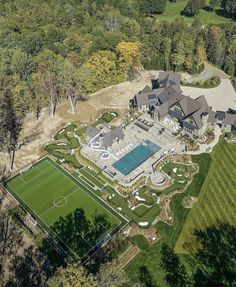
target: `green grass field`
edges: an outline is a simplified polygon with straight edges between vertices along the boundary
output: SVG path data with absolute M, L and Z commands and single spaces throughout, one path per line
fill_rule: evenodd
M 163 14 L 156 16 L 160 20 L 172 20 L 179 17 L 183 17 L 187 23 L 191 23 L 195 19 L 192 17 L 187 17 L 181 16 L 181 12 L 184 8 L 187 2 L 187 0 L 177 0 L 177 2 L 175 3 L 167 1 L 167 3 L 165 11 Z M 202 9 L 199 14 L 198 16 L 200 20 L 203 25 L 212 24 L 228 23 L 232 20 L 219 15 L 218 16 L 216 12 L 209 12 Z
M 158 222 L 155 226 L 161 236 L 161 240 L 154 244 L 150 244 L 145 238 L 141 236 L 137 236 L 131 239 L 131 241 L 139 246 L 140 250 L 139 254 L 127 265 L 125 269 L 128 274 L 133 281 L 137 282 L 138 280 L 140 267 L 145 265 L 153 277 L 162 287 L 166 287 L 167 285 L 164 279 L 164 272 L 160 266 L 160 253 L 162 244 L 165 243 L 173 247 L 175 244 L 180 234 L 185 221 L 189 213 L 189 209 L 185 209 L 182 205 L 182 199 L 187 195 L 194 196 L 198 196 L 209 170 L 211 163 L 211 158 L 209 154 L 203 154 L 201 155 L 192 156 L 192 162 L 198 164 L 200 169 L 198 173 L 193 176 L 193 180 L 187 188 L 185 192 L 175 195 L 171 202 L 171 209 L 174 215 L 174 224 L 170 226 L 162 222 Z M 181 261 L 186 265 L 187 269 L 192 269 L 189 263 L 190 257 L 185 255 L 181 255 Z
M 143 187 L 138 191 L 140 197 L 145 198 L 146 202 L 145 201 L 145 205 L 141 205 L 136 208 L 135 210 L 130 210 L 128 202 L 128 198 L 122 196 L 114 190 L 114 189 L 109 192 L 115 196 L 111 198 L 107 200 L 112 203 L 116 208 L 121 208 L 123 213 L 125 214 L 135 222 L 138 224 L 140 222 L 148 222 L 150 226 L 153 221 L 160 211 L 160 207 L 156 202 L 154 198 L 155 197 L 148 196 L 144 193 L 147 188 L 148 187 Z
M 74 211 L 79 208 L 83 209 L 86 219 L 91 222 L 90 226 L 95 226 L 94 219 L 96 215 L 104 216 L 109 224 L 110 228 L 108 231 L 110 232 L 120 225 L 123 225 L 125 221 L 115 212 L 94 194 L 91 186 L 83 182 L 78 180 L 69 174 L 57 164 L 49 158 L 44 158 L 37 163 L 30 169 L 26 172 L 18 175 L 12 178 L 7 182 L 6 187 L 11 193 L 37 220 L 43 228 L 50 233 L 55 226 L 58 226 L 58 222 L 65 218 L 69 218 Z M 98 232 L 97 236 L 98 238 L 102 235 Z M 89 232 L 86 229 L 84 233 Z M 84 235 L 82 231 L 81 236 Z
M 214 150 L 212 154 L 212 164 L 206 180 L 196 203 L 189 214 L 179 238 L 176 244 L 175 248 L 178 253 L 184 253 L 193 252 L 198 248 L 198 244 L 194 236 L 194 230 L 204 230 L 208 227 L 217 225 L 221 223 L 227 223 L 236 227 L 236 214 L 235 210 L 236 196 L 236 146 L 222 141 Z

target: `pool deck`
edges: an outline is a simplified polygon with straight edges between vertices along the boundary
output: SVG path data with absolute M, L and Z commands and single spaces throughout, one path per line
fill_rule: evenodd
M 113 167 L 126 176 L 129 174 L 144 162 L 147 160 L 157 152 L 161 149 L 161 147 L 153 143 L 148 140 L 145 141 L 145 142 L 139 145 L 135 148 L 125 155 L 123 157 L 113 164 Z
M 86 144 L 82 147 L 81 151 L 82 155 L 83 155 L 102 169 L 106 168 L 108 170 L 116 173 L 116 179 L 123 183 L 127 183 L 140 176 L 144 174 L 149 175 L 152 171 L 152 165 L 159 159 L 163 156 L 165 151 L 168 151 L 172 149 L 176 152 L 181 152 L 184 148 L 182 144 L 179 143 L 175 136 L 172 135 L 172 130 L 166 127 L 164 131 L 160 135 L 160 132 L 164 125 L 153 120 L 154 125 L 146 131 L 136 125 L 134 121 L 126 127 L 123 131 L 125 135 L 123 139 L 113 143 L 112 147 L 108 149 L 110 156 L 106 159 L 102 159 L 100 155 L 105 150 L 101 149 L 95 150 L 90 146 Z M 126 176 L 114 168 L 113 164 L 119 160 L 135 148 L 144 142 L 146 139 L 154 143 L 160 147 L 160 150 L 143 162 L 136 168 Z M 150 117 L 148 122 L 151 122 Z

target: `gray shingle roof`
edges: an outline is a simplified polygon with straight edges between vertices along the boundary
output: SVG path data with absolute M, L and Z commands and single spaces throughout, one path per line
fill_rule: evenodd
M 177 85 L 175 84 L 180 85 L 181 77 L 181 75 L 176 73 L 170 72 L 172 73 L 164 72 L 160 72 L 159 75 L 158 79 L 160 87 L 161 86 L 168 86 Z
M 88 127 L 87 128 L 85 132 L 86 137 L 90 139 L 94 138 L 96 136 L 101 132 L 98 128 L 90 126 Z
M 147 85 L 146 85 L 140 93 L 147 93 L 152 91 L 151 87 Z
M 121 127 L 117 127 L 115 128 L 108 133 L 104 135 L 103 140 L 103 144 L 104 148 L 107 148 L 111 146 L 116 139 L 123 139 L 124 137 L 125 136 Z
M 210 112 L 209 110 L 208 122 L 211 123 L 216 123 L 217 121 L 216 116 L 216 112 L 215 112 L 211 110 Z
M 185 116 L 185 117 L 189 115 L 190 115 L 195 112 L 201 108 L 201 104 L 195 100 L 189 97 L 186 97 L 180 101 L 179 100 L 179 104 L 181 108 L 182 109 Z
M 168 113 L 168 106 L 169 108 L 168 102 L 164 102 L 164 103 L 160 105 L 157 109 L 157 112 L 160 117 L 165 117 Z
M 236 127 L 236 114 L 229 114 L 227 112 L 223 121 L 223 124 L 230 125 L 234 127 Z
M 201 109 L 197 111 L 192 115 L 192 117 L 196 125 L 197 129 L 198 129 L 202 128 L 203 124 L 202 119 L 202 114 L 203 114 L 201 110 Z

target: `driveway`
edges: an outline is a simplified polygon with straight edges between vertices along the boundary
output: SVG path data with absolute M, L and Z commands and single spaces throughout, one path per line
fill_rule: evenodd
M 203 72 L 197 75 L 192 75 L 194 76 L 187 74 L 183 74 L 182 79 L 187 82 L 190 83 L 194 83 L 201 81 L 205 81 L 215 76 L 217 76 L 221 79 L 229 79 L 230 77 L 222 71 L 218 69 L 206 62 L 205 63 L 205 68 Z
M 236 109 L 236 93 L 229 79 L 221 79 L 221 83 L 218 87 L 209 89 L 195 88 L 191 87 L 181 86 L 182 90 L 183 90 L 183 94 L 188 95 L 192 98 L 196 99 L 198 97 L 202 95 L 204 95 L 210 107 L 215 111 L 220 110 L 224 111 L 228 110 L 228 108 Z

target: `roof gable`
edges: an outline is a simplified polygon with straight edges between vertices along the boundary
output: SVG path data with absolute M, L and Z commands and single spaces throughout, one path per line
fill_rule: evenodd
M 191 115 L 191 114 L 195 112 L 201 108 L 201 104 L 193 99 L 189 97 L 187 97 L 183 98 L 183 99 L 179 101 L 179 104 L 185 116 Z

